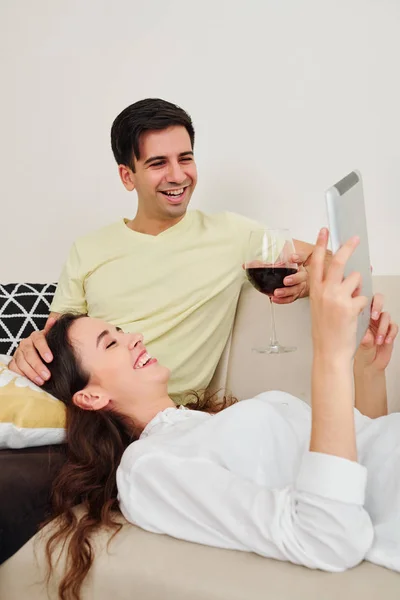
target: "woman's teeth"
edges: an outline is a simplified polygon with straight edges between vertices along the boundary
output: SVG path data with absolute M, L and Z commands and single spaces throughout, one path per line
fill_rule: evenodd
M 143 367 L 144 366 L 150 361 L 152 357 L 147 353 L 147 352 L 143 354 L 135 364 L 134 367 L 134 369 L 138 369 Z

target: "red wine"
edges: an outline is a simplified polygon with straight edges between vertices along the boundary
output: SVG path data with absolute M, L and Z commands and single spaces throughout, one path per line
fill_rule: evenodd
M 275 289 L 285 287 L 283 281 L 286 277 L 297 273 L 297 269 L 293 268 L 273 267 L 255 267 L 246 269 L 246 275 L 251 284 L 260 292 L 269 296 L 273 296 Z

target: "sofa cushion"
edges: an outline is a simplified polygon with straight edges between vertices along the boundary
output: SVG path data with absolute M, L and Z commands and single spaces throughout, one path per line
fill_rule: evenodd
M 20 450 L 0 450 L 0 564 L 15 553 L 19 548 L 37 532 L 41 524 L 50 514 L 50 495 L 52 483 L 58 471 L 65 461 L 65 446 L 45 446 L 40 448 L 31 448 Z
M 19 342 L 36 330 L 43 329 L 50 310 L 50 306 L 57 285 L 53 283 L 12 283 L 10 284 L 0 284 L 0 448 L 19 448 L 61 443 L 64 439 L 65 409 L 63 404 L 36 386 L 26 378 L 9 371 L 6 364 L 18 346 Z
M 50 310 L 50 305 L 55 292 L 56 287 L 56 283 L 12 283 L 8 284 L 0 284 L 0 354 L 12 355 L 16 349 L 20 341 L 31 334 L 33 331 L 43 329 Z
M 5 363 L 10 357 L 0 356 L 0 448 L 20 448 L 63 443 L 65 436 L 65 418 L 66 410 L 64 404 L 34 384 L 25 377 L 18 375 L 8 369 Z
M 144 600 L 335 600 L 375 600 L 379 598 L 386 600 L 399 600 L 400 578 L 399 574 L 366 562 L 343 573 L 327 573 L 261 557 L 251 553 L 213 548 L 173 539 L 167 536 L 149 533 L 127 523 L 121 518 L 124 527 L 107 546 L 111 534 L 104 528 L 94 536 L 95 562 L 82 591 L 81 600 L 130 600 L 135 597 Z M 56 577 L 50 583 L 48 596 L 43 582 L 46 572 L 46 562 L 44 556 L 44 540 L 39 533 L 0 567 L 0 598 L 37 600 L 58 598 L 56 588 L 60 571 L 56 567 Z M 64 564 L 63 554 L 59 566 Z

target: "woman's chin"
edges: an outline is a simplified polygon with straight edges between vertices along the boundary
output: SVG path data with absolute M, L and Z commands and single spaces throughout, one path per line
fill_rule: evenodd
M 159 383 L 168 382 L 170 375 L 170 370 L 156 361 L 155 362 L 147 365 L 143 367 L 143 371 L 146 371 L 146 375 L 152 379 L 153 379 Z
M 162 365 L 159 365 L 157 362 L 157 366 L 159 370 L 160 376 L 161 377 L 163 381 L 168 382 L 170 377 L 170 369 Z

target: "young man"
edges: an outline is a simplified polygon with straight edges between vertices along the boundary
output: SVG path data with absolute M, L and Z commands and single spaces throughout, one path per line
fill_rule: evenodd
M 182 108 L 160 99 L 145 99 L 126 108 L 114 121 L 111 132 L 111 143 L 122 183 L 128 191 L 136 190 L 138 198 L 137 214 L 132 220 L 123 219 L 77 240 L 73 245 L 59 281 L 46 328 L 50 327 L 62 312 L 74 311 L 109 321 L 128 332 L 143 331 L 149 351 L 171 369 L 173 374 L 169 391 L 173 396 L 180 396 L 190 389 L 200 390 L 206 388 L 211 379 L 231 330 L 240 290 L 245 278 L 242 266 L 250 230 L 261 227 L 258 223 L 233 213 L 207 215 L 199 211 L 186 211 L 197 182 L 197 171 L 193 153 L 195 136 L 191 118 Z M 20 344 L 9 367 L 22 373 L 40 385 L 50 376 L 45 364 L 53 359 L 41 332 L 35 332 Z M 288 303 L 308 294 L 307 271 L 302 265 L 312 253 L 313 245 L 295 240 L 299 272 L 285 281 L 286 289 L 276 290 L 275 303 Z

